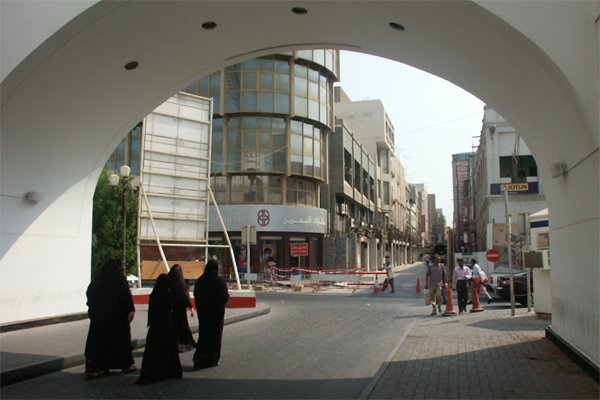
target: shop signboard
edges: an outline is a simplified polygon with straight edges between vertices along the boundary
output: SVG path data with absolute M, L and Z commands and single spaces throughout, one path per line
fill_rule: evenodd
M 290 255 L 295 257 L 300 256 L 307 256 L 308 254 L 308 243 L 291 243 L 290 246 Z
M 503 195 L 505 190 L 508 190 L 508 194 L 511 195 L 535 194 L 539 193 L 539 187 L 538 182 L 519 182 L 515 183 L 492 183 L 490 186 L 490 195 Z

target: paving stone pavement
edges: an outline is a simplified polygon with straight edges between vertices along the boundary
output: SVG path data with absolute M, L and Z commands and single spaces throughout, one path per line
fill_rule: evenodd
M 545 336 L 545 329 L 552 321 L 536 318 L 534 313 L 520 307 L 512 317 L 508 303 L 495 302 L 485 306 L 485 312 L 449 317 L 427 316 L 431 308 L 423 306 L 424 318 L 415 323 L 405 337 L 397 339 L 399 344 L 359 398 L 380 399 L 600 399 L 600 384 L 570 359 Z M 0 334 L 2 385 L 82 363 L 85 338 L 89 321 L 81 320 Z M 268 312 L 270 308 L 260 303 L 256 310 L 240 309 L 228 309 L 226 316 L 229 323 Z M 137 347 L 144 345 L 146 316 L 144 307 L 140 307 L 132 328 L 132 338 L 140 340 Z M 196 329 L 197 319 L 190 317 L 191 329 Z M 95 397 L 92 392 L 83 397 Z
M 488 307 L 485 312 L 449 317 L 434 316 L 426 318 L 416 323 L 397 351 L 390 358 L 367 397 L 371 399 L 569 399 L 600 399 L 599 383 L 571 360 L 545 336 L 545 328 L 551 321 L 536 318 L 534 313 L 518 308 L 515 316 L 511 316 L 510 308 L 503 307 Z

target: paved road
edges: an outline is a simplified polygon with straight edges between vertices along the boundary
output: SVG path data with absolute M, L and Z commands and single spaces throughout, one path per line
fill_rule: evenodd
M 181 355 L 181 360 L 184 367 L 184 378 L 179 381 L 169 381 L 143 386 L 134 385 L 137 374 L 116 374 L 94 381 L 84 381 L 82 366 L 3 387 L 2 398 L 261 398 L 269 399 L 296 398 L 359 398 L 388 357 L 394 353 L 402 337 L 415 320 L 423 316 L 424 310 L 421 297 L 414 296 L 416 277 L 413 270 L 398 274 L 396 294 L 373 295 L 367 291 L 361 294 L 259 293 L 259 301 L 271 305 L 271 313 L 249 320 L 225 327 L 221 366 L 203 371 L 191 371 L 192 352 Z M 142 351 L 136 351 L 136 363 L 140 366 Z

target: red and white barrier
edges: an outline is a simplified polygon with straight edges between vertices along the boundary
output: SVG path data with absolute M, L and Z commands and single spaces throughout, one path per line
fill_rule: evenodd
M 253 291 L 235 290 L 229 290 L 230 299 L 226 304 L 226 308 L 256 308 L 256 296 Z M 132 288 L 131 291 L 134 304 L 149 304 L 149 297 L 152 290 L 151 288 Z M 191 300 L 195 307 L 195 300 L 192 293 L 190 293 Z

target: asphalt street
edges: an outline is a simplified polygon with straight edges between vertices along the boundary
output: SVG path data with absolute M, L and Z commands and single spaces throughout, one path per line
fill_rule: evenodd
M 181 355 L 184 375 L 182 380 L 173 380 L 142 386 L 135 385 L 138 373 L 116 374 L 93 381 L 85 381 L 81 366 L 18 383 L 2 388 L 2 398 L 246 398 L 276 399 L 295 398 L 311 399 L 359 398 L 372 381 L 383 364 L 397 349 L 398 344 L 416 320 L 424 316 L 423 298 L 414 294 L 417 268 L 406 270 L 398 274 L 396 292 L 373 295 L 370 291 L 333 293 L 288 292 L 284 293 L 258 293 L 258 301 L 272 307 L 269 314 L 225 327 L 221 366 L 201 371 L 192 371 L 192 351 Z M 143 349 L 135 351 L 136 363 L 140 366 Z

